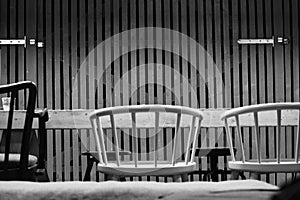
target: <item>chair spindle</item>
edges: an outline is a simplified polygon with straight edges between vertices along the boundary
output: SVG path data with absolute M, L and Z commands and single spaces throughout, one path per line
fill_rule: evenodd
M 185 161 L 186 165 L 188 163 L 188 159 L 190 152 L 190 145 L 189 145 L 191 142 L 192 133 L 194 132 L 196 117 L 194 116 L 193 116 L 190 127 L 190 131 L 189 132 L 187 144 L 186 149 Z
M 253 112 L 254 117 L 255 129 L 256 144 L 257 156 L 258 162 L 261 163 L 261 155 L 260 136 L 259 128 L 258 119 L 258 114 L 257 112 Z
M 109 164 L 108 163 L 106 152 L 104 140 L 104 135 L 102 127 L 100 120 L 100 119 L 98 116 L 96 119 L 97 126 L 100 133 L 100 141 L 101 145 L 100 143 L 102 153 L 101 156 L 101 158 L 103 154 L 103 157 L 105 165 Z
M 131 113 L 132 121 L 132 128 L 134 139 L 133 146 L 134 156 L 134 160 L 135 166 L 136 168 L 138 164 L 137 160 L 138 162 L 138 147 L 137 149 L 138 141 L 137 129 L 136 124 L 136 113 L 134 112 Z
M 112 128 L 114 139 L 114 143 L 115 151 L 117 166 L 121 166 L 120 165 L 119 149 L 118 138 L 116 127 L 114 116 L 115 115 L 111 114 L 110 117 Z
M 159 131 L 159 112 L 155 112 L 155 128 L 154 141 L 155 139 L 154 144 L 154 164 L 156 168 L 157 166 L 158 154 L 157 149 L 158 151 L 158 139 L 157 135 Z
M 181 115 L 179 112 L 177 115 L 177 118 L 175 130 L 174 140 L 173 147 L 172 155 L 172 159 L 171 163 L 172 163 L 174 167 L 175 163 L 175 156 L 176 152 L 177 140 L 178 134 L 180 127 Z
M 277 153 L 276 151 L 277 159 L 277 163 L 280 163 L 281 158 L 280 153 L 281 148 L 280 144 L 281 134 L 281 109 L 278 109 L 277 112 L 277 126 L 276 137 Z
M 232 161 L 235 161 L 234 152 L 233 147 L 232 134 L 230 130 L 227 118 L 225 118 L 225 127 L 227 134 L 228 132 L 227 136 L 230 148 L 230 152 Z
M 245 160 L 245 153 L 244 146 L 242 138 L 241 129 L 239 118 L 238 114 L 237 116 L 236 114 L 235 116 L 237 127 L 239 142 L 241 146 L 242 156 L 242 161 L 244 164 Z

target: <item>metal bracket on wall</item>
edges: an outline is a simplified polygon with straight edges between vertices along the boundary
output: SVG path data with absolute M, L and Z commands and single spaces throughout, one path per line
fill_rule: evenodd
M 26 48 L 26 36 L 24 36 L 24 39 L 0 39 L 0 45 L 24 45 L 24 48 Z M 44 43 L 42 42 L 36 42 L 36 40 L 34 39 L 29 39 L 29 45 L 37 45 L 37 47 L 42 48 L 40 47 L 44 47 Z
M 272 44 L 273 48 L 274 46 L 274 35 L 272 38 L 268 39 L 240 39 L 236 42 L 239 44 Z
M 236 42 L 239 44 L 272 44 L 273 48 L 275 44 L 275 38 L 273 35 L 272 38 L 268 39 L 240 39 Z M 277 37 L 277 43 L 282 44 L 287 44 L 289 43 L 289 39 L 288 39 L 281 37 Z
M 12 40 L 6 39 L 0 40 L 0 45 L 24 45 L 24 48 L 26 48 L 26 36 L 24 36 L 24 39 L 10 39 Z

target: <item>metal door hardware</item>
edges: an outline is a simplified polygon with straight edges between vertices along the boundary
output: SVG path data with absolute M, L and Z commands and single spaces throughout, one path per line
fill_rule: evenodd
M 277 43 L 278 41 L 278 43 L 287 44 L 289 43 L 289 39 L 281 37 L 278 37 Z
M 24 48 L 26 48 L 27 41 L 26 40 L 26 36 L 24 36 L 24 39 L 5 39 L 1 40 L 0 38 L 0 45 L 24 45 Z M 34 39 L 29 39 L 29 45 L 37 45 L 37 47 L 44 47 L 44 43 L 42 42 L 36 42 L 36 40 Z
M 6 39 L 0 40 L 0 45 L 24 45 L 25 49 L 26 47 L 26 36 L 24 36 L 24 39 L 10 39 L 12 40 Z
M 239 44 L 272 44 L 273 48 L 275 44 L 275 39 L 273 35 L 272 38 L 266 39 L 240 39 L 236 42 Z M 277 39 L 277 43 L 284 44 L 288 44 L 289 40 L 285 38 L 281 37 L 278 37 Z

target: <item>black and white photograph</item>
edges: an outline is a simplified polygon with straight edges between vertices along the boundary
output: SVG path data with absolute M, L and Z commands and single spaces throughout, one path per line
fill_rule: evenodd
M 81 199 L 92 200 L 133 200 L 242 199 L 283 200 L 300 199 L 300 17 L 300 0 L 0 0 L 0 199 L 7 200 Z

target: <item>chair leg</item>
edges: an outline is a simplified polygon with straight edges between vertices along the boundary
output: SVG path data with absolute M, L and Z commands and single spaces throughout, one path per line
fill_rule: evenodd
M 173 175 L 172 178 L 173 178 L 173 182 L 181 182 L 181 175 Z
M 182 182 L 188 182 L 189 181 L 188 176 L 188 174 L 182 174 L 181 176 Z
M 120 181 L 120 177 L 115 175 L 108 174 L 107 177 L 108 182 L 109 180 L 116 181 Z
M 230 180 L 238 180 L 239 178 L 239 171 L 235 171 L 233 170 L 232 169 L 231 174 Z
M 260 174 L 255 172 L 251 172 L 250 175 L 250 179 L 259 180 L 260 180 Z
M 50 180 L 46 169 L 38 169 L 36 172 L 36 181 L 39 182 L 50 182 Z

